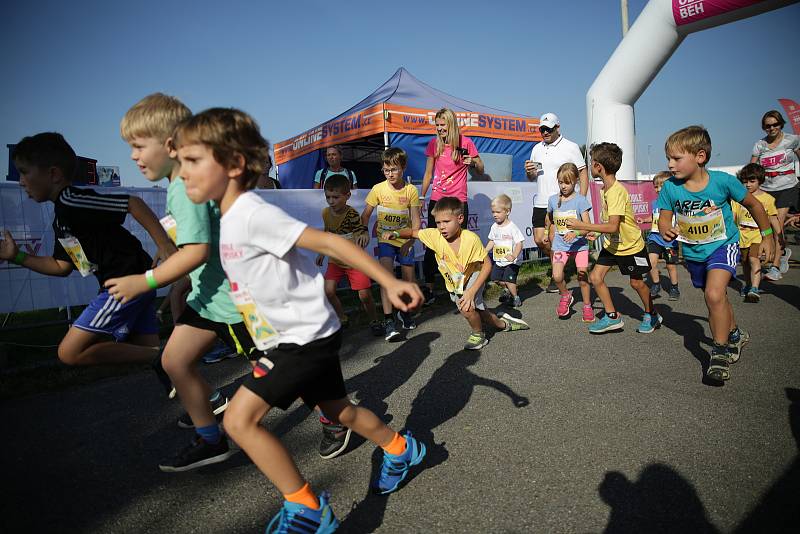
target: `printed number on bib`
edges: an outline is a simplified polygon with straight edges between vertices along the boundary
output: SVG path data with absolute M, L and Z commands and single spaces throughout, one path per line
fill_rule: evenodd
M 505 245 L 499 245 L 495 244 L 493 248 L 493 258 L 495 262 L 499 262 L 508 261 L 505 257 L 511 253 L 511 246 Z
M 677 214 L 677 221 L 680 232 L 678 240 L 688 244 L 706 244 L 724 240 L 727 238 L 725 225 L 722 210 L 718 209 L 708 214 L 692 215 Z
M 159 220 L 162 227 L 168 235 L 173 242 L 173 243 L 177 243 L 177 223 L 173 216 L 169 214 Z
M 743 227 L 750 228 L 758 228 L 758 224 L 754 219 L 749 211 L 746 208 L 742 207 L 741 208 L 739 219 L 739 225 Z
M 82 277 L 86 277 L 93 273 L 96 270 L 97 266 L 89 261 L 85 254 L 81 244 L 78 239 L 72 236 L 61 238 L 58 239 L 60 243 L 71 259 L 73 263 L 80 273 Z
M 577 210 L 569 210 L 567 211 L 554 211 L 554 224 L 556 225 L 556 229 L 557 233 L 561 235 L 565 235 L 571 231 L 567 226 L 567 220 L 572 219 L 577 219 Z
M 397 230 L 409 227 L 409 218 L 408 209 L 401 210 L 393 209 L 378 205 L 377 210 L 377 215 L 378 225 L 381 231 L 390 231 Z
M 459 270 L 451 269 L 447 262 L 440 260 L 438 264 L 440 272 L 446 280 L 450 290 L 455 294 L 459 296 L 463 295 L 464 289 L 463 287 L 465 279 L 464 274 Z
M 279 341 L 279 335 L 272 326 L 258 309 L 256 304 L 249 292 L 245 289 L 238 288 L 230 292 L 231 299 L 243 318 L 246 327 L 257 348 L 260 350 L 265 351 L 277 345 Z

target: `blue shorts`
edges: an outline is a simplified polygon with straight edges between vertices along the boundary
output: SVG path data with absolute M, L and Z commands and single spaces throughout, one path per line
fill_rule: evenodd
M 113 336 L 117 342 L 124 341 L 130 334 L 156 334 L 160 330 L 155 311 L 155 291 L 151 291 L 123 304 L 110 296 L 105 288 L 89 304 L 73 324 L 73 326 L 86 331 Z
M 415 264 L 414 247 L 410 247 L 408 254 L 404 256 L 399 255 L 400 247 L 379 241 L 378 246 L 378 258 L 389 257 L 396 261 L 403 266 L 412 266 Z
M 736 268 L 741 256 L 739 249 L 738 243 L 731 243 L 720 247 L 713 252 L 705 261 L 699 261 L 685 260 L 686 267 L 690 274 L 693 286 L 697 288 L 705 288 L 707 272 L 713 269 L 720 269 L 725 270 L 731 273 L 732 277 L 736 277 Z

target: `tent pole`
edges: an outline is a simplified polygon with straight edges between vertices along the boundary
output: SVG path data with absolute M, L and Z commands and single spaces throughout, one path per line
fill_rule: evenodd
M 389 135 L 388 131 L 384 131 L 383 138 L 384 136 L 384 150 L 388 149 L 389 147 Z

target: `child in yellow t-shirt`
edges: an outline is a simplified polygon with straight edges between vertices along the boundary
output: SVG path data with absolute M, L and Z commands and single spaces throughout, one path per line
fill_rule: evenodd
M 762 237 L 756 222 L 747 208 L 732 200 L 731 205 L 735 221 L 739 229 L 740 236 L 739 243 L 744 280 L 740 293 L 746 302 L 756 303 L 760 301 L 759 286 L 761 279 L 761 247 Z M 763 167 L 756 163 L 750 163 L 741 169 L 737 175 L 738 179 L 755 198 L 762 204 L 767 214 L 776 239 L 780 236 L 782 229 L 777 217 L 777 211 L 774 197 L 759 188 L 765 182 L 765 172 Z
M 394 272 L 395 259 L 400 264 L 402 279 L 408 282 L 415 282 L 414 267 L 415 263 L 413 247 L 414 239 L 384 238 L 383 233 L 405 229 L 416 230 L 420 229 L 419 195 L 415 186 L 405 182 L 403 175 L 407 162 L 407 155 L 401 148 L 389 148 L 382 153 L 383 171 L 386 180 L 375 185 L 366 197 L 366 206 L 361 215 L 362 223 L 367 227 L 372 213 L 377 207 L 378 257 L 380 264 L 390 272 Z M 387 341 L 395 340 L 401 336 L 393 316 L 393 306 L 382 288 L 381 297 L 384 316 L 384 336 Z M 410 330 L 417 327 L 410 313 L 399 311 L 396 316 L 401 329 Z
M 504 313 L 499 318 L 486 310 L 482 299 L 483 287 L 492 270 L 492 263 L 480 239 L 474 232 L 460 228 L 464 218 L 462 201 L 454 197 L 444 197 L 439 199 L 432 213 L 436 222 L 436 228 L 427 228 L 423 230 L 404 229 L 384 232 L 382 239 L 417 238 L 428 248 L 434 252 L 438 265 L 452 300 L 466 319 L 472 330 L 464 349 L 477 350 L 489 343 L 482 326 L 484 322 L 501 331 L 511 331 L 529 329 L 528 323 Z
M 650 264 L 642 234 L 633 214 L 632 205 L 628 192 L 616 179 L 615 174 L 620 168 L 622 160 L 622 150 L 614 143 L 598 143 L 590 148 L 592 177 L 596 179 L 601 178 L 603 182 L 601 224 L 594 224 L 572 219 L 567 222 L 568 229 L 606 233 L 604 246 L 590 275 L 590 280 L 603 304 L 606 313 L 599 320 L 589 325 L 589 332 L 597 334 L 620 329 L 625 325 L 615 309 L 609 289 L 604 280 L 612 266 L 618 266 L 623 275 L 629 276 L 631 286 L 639 295 L 643 303 L 644 313 L 642 321 L 637 329 L 638 333 L 650 333 L 660 326 L 663 318 L 654 310 L 649 290 L 642 276 L 650 270 Z

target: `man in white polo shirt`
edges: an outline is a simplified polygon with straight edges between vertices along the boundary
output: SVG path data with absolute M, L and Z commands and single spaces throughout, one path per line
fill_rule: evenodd
M 579 178 L 579 191 L 581 195 L 586 196 L 588 191 L 588 176 L 585 161 L 577 144 L 561 136 L 559 118 L 553 113 L 547 113 L 541 116 L 539 130 L 544 140 L 534 146 L 529 160 L 525 162 L 525 171 L 529 180 L 538 182 L 538 190 L 533 201 L 532 225 L 534 230 L 534 240 L 537 245 L 544 253 L 551 257 L 552 253 L 550 244 L 545 242 L 545 218 L 547 211 L 548 201 L 551 196 L 560 193 L 557 181 L 557 171 L 562 164 L 570 162 L 574 163 L 580 171 Z M 551 281 L 547 289 L 548 292 L 558 292 L 557 286 Z

